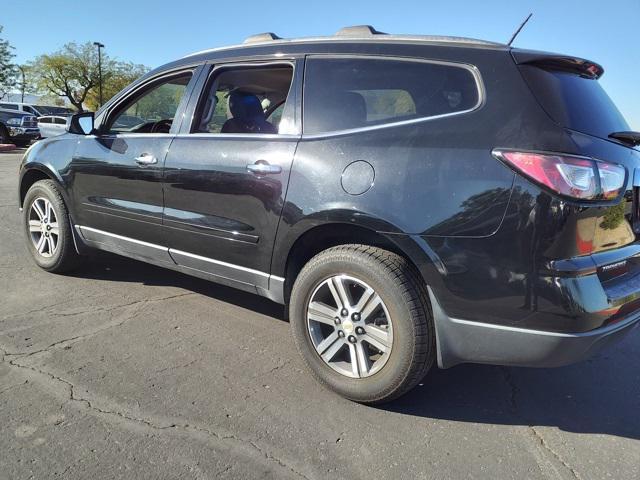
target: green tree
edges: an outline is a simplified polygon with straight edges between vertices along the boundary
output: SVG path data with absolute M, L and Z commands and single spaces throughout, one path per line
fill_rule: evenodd
M 13 48 L 7 40 L 0 38 L 0 99 L 4 97 L 9 90 L 14 86 L 16 79 L 16 74 L 17 68 L 12 62 L 13 57 L 16 56 L 12 53 Z M 2 33 L 3 27 L 0 25 L 0 34 Z
M 56 52 L 39 56 L 29 64 L 29 70 L 31 74 L 31 80 L 40 93 L 66 97 L 79 111 L 83 111 L 83 104 L 91 90 L 97 86 L 99 80 L 97 51 L 90 42 L 80 45 L 73 43 L 66 44 L 62 49 Z M 105 67 L 110 61 L 105 58 Z
M 148 71 L 148 68 L 143 65 L 135 64 L 128 62 L 115 61 L 110 65 L 111 69 L 106 71 L 103 65 L 103 97 L 105 102 Z M 95 111 L 99 106 L 99 88 L 94 88 L 88 93 L 85 103 L 88 109 Z
M 97 48 L 90 42 L 82 44 L 70 43 L 58 51 L 51 54 L 39 56 L 29 64 L 31 82 L 40 93 L 55 95 L 65 97 L 80 111 L 84 111 L 85 103 L 88 108 L 94 109 L 98 107 L 99 82 L 100 78 Z M 102 53 L 102 70 L 103 94 L 105 101 L 147 70 L 144 66 L 118 61 Z

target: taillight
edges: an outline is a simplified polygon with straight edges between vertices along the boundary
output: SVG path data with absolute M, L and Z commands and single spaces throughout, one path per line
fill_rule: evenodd
M 562 154 L 511 151 L 507 150 L 494 150 L 493 155 L 532 180 L 550 189 L 554 192 L 566 196 L 586 200 L 608 200 L 617 198 L 625 186 L 626 170 L 623 166 L 599 160 Z

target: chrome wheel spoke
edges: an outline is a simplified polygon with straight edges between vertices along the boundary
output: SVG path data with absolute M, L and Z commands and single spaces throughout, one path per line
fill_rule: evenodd
M 49 222 L 51 222 L 51 219 L 55 216 L 53 215 L 52 214 L 52 206 L 50 202 L 46 201 L 45 202 L 45 215 Z
M 356 345 L 352 344 L 349 344 L 349 349 L 351 369 L 352 375 L 357 378 L 360 377 L 359 369 L 358 364 L 358 357 L 356 349 Z
M 354 308 L 354 310 L 359 311 L 357 312 L 362 312 L 365 307 L 370 299 L 375 295 L 375 291 L 372 288 L 368 287 L 363 293 Z
M 325 362 L 329 363 L 342 348 L 344 346 L 344 342 L 338 336 L 336 332 L 335 334 L 336 338 L 329 347 L 325 349 L 321 356 Z M 326 339 L 324 340 L 328 340 L 331 336 Z
M 46 238 L 44 234 L 41 234 L 40 237 L 37 242 L 36 246 L 35 246 L 37 251 L 41 254 L 43 255 L 46 244 Z
M 391 342 L 388 333 L 382 329 L 378 327 L 371 325 L 365 326 L 365 332 L 366 332 L 363 336 L 363 340 L 376 348 L 381 351 L 385 352 L 391 348 Z
M 29 220 L 29 231 L 32 232 L 41 232 L 41 222 L 38 220 Z
M 45 216 L 46 218 L 45 212 L 39 203 L 41 199 L 37 199 L 33 204 L 32 206 L 33 210 L 37 215 L 42 223 L 43 220 L 44 222 Z
M 369 374 L 370 366 L 370 360 L 368 355 L 363 344 L 362 343 L 358 343 L 354 345 L 356 353 L 358 369 L 360 378 Z
M 368 300 L 365 307 L 361 312 L 361 317 L 363 321 L 366 321 L 377 308 L 382 305 L 382 300 L 377 293 L 373 292 L 373 293 Z
M 48 254 L 52 256 L 55 249 L 55 246 L 54 241 L 51 235 L 47 236 L 49 237 L 45 237 L 47 241 Z
M 339 276 L 330 278 L 328 285 L 332 295 L 339 309 L 340 308 L 344 308 L 349 309 L 351 306 L 351 300 L 350 295 L 348 291 L 345 287 L 344 281 L 343 277 L 337 277 Z
M 335 310 L 321 302 L 310 302 L 308 310 L 308 318 L 314 321 L 334 326 L 334 321 L 336 314 Z

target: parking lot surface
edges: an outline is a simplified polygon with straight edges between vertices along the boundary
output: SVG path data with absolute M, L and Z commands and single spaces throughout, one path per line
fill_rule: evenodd
M 98 254 L 72 275 L 60 276 L 38 270 L 25 250 L 16 195 L 19 154 L 0 153 L 0 423 L 0 478 L 129 479 L 162 478 L 223 479 L 227 478 L 380 479 L 509 478 L 640 479 L 640 329 L 636 330 L 621 343 L 585 363 L 554 370 L 465 365 L 444 371 L 432 371 L 418 388 L 396 402 L 377 408 L 353 404 L 320 387 L 307 373 L 295 349 L 282 308 L 262 298 L 112 255 Z

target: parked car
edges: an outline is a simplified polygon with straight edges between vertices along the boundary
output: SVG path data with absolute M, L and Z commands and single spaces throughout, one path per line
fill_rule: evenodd
M 15 110 L 28 113 L 37 117 L 47 115 L 70 116 L 76 111 L 68 107 L 54 106 L 40 105 L 18 102 L 0 102 L 0 108 L 11 110 Z
M 0 144 L 14 144 L 18 146 L 26 146 L 32 141 L 40 137 L 40 133 L 38 128 L 37 119 L 30 114 L 22 112 L 2 109 L 0 107 Z
M 348 27 L 331 37 L 283 40 L 272 34 L 255 35 L 240 46 L 203 51 L 151 71 L 108 102 L 99 112 L 74 115 L 67 134 L 39 142 L 27 152 L 21 165 L 19 191 L 28 248 L 39 267 L 52 272 L 68 271 L 92 248 L 109 251 L 261 295 L 288 306 L 292 337 L 315 378 L 348 399 L 374 404 L 396 398 L 417 384 L 435 363 L 443 369 L 465 362 L 546 367 L 573 363 L 620 339 L 638 325 L 640 301 L 640 153 L 632 147 L 640 142 L 599 84 L 603 68 L 591 61 L 564 55 L 531 51 L 473 39 L 385 35 L 369 27 Z M 136 127 L 118 120 L 125 116 L 143 119 Z
M 67 117 L 58 116 L 50 115 L 46 115 L 38 118 L 38 127 L 40 130 L 40 134 L 42 138 L 46 138 L 55 136 L 60 135 L 66 132 L 66 126 L 68 121 Z

